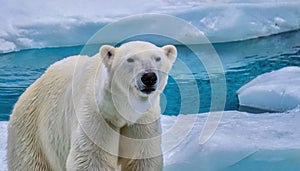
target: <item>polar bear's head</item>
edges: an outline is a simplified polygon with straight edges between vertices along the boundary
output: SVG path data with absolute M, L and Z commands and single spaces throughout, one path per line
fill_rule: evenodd
M 142 97 L 146 97 L 157 91 L 162 91 L 166 85 L 168 73 L 172 66 L 176 58 L 177 54 L 176 48 L 170 44 L 160 48 L 148 42 L 136 41 L 124 44 L 118 48 L 112 47 L 114 46 L 105 45 L 100 48 L 100 53 L 104 63 L 107 68 L 111 78 L 113 78 L 112 83 L 120 86 L 119 88 L 123 89 L 126 88 L 125 92 L 126 91 L 132 91 L 137 93 L 135 94 Z
M 162 47 L 158 47 L 151 43 L 139 41 L 134 41 L 132 42 L 128 42 L 117 48 L 109 45 L 105 45 L 100 48 L 100 52 L 103 62 L 107 69 L 109 77 L 109 85 L 112 94 L 116 97 L 117 101 L 121 101 L 125 104 L 125 101 L 130 101 L 130 105 L 141 111 L 147 110 L 157 95 L 161 93 L 165 87 L 167 82 L 169 72 L 177 56 L 177 51 L 175 47 L 171 45 L 167 45 Z M 122 106 L 127 106 L 123 104 Z

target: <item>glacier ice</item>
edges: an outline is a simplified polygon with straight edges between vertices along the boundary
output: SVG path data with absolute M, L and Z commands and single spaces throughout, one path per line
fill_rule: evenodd
M 0 53 L 22 49 L 50 47 L 69 46 L 84 44 L 91 36 L 105 25 L 118 20 L 126 16 L 144 13 L 148 13 L 169 14 L 181 18 L 194 25 L 206 35 L 211 42 L 221 42 L 241 40 L 274 34 L 287 31 L 300 29 L 299 14 L 300 3 L 292 0 L 288 0 L 284 2 L 279 2 L 276 0 L 267 0 L 256 2 L 252 0 L 220 0 L 212 2 L 207 0 L 201 1 L 195 0 L 181 1 L 183 2 L 161 0 L 147 1 L 119 2 L 111 1 L 101 4 L 101 9 L 95 1 L 87 2 L 77 0 L 76 3 L 69 1 L 62 3 L 58 0 L 44 2 L 40 2 L 35 0 L 21 4 L 16 0 L 1 2 L 0 29 Z M 169 32 L 177 32 L 175 28 Z M 113 7 L 113 13 L 110 9 Z
M 291 67 L 286 67 L 279 70 L 268 73 L 263 74 L 257 77 L 239 89 L 237 92 L 238 97 L 240 106 L 253 108 L 260 109 L 267 111 L 277 111 L 277 112 L 290 110 L 296 108 L 300 103 L 300 93 L 299 95 L 300 89 L 300 67 L 290 66 Z

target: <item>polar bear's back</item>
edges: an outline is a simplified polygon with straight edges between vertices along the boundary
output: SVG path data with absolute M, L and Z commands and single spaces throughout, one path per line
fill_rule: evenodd
M 49 67 L 42 76 L 31 85 L 20 97 L 14 107 L 13 113 L 10 118 L 8 144 L 8 159 L 10 170 L 31 170 L 35 170 L 38 168 L 45 168 L 45 170 L 63 170 L 65 162 L 69 148 L 69 129 L 73 128 L 73 122 L 72 107 L 66 108 L 63 106 L 72 106 L 71 102 L 72 80 L 76 69 L 83 67 L 90 58 L 85 56 L 72 56 L 57 62 Z M 39 163 L 40 165 L 35 167 L 30 164 L 34 158 L 45 158 L 53 160 L 51 161 L 43 160 Z M 24 166 L 17 161 L 22 161 L 23 164 L 28 162 L 28 165 Z M 58 167 L 50 169 L 50 165 Z M 57 164 L 61 162 L 61 166 Z

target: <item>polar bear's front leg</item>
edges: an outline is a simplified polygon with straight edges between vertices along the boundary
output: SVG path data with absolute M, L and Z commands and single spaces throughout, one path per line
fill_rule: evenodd
M 121 129 L 121 135 L 120 141 L 119 164 L 121 165 L 122 171 L 162 171 L 163 167 L 163 160 L 161 146 L 161 139 L 160 137 L 161 133 L 160 124 L 160 120 L 157 120 L 149 124 L 136 124 L 129 126 L 127 126 Z
M 67 170 L 70 171 L 83 171 L 81 170 L 90 171 L 114 171 L 117 166 L 117 164 L 118 156 L 112 154 L 103 149 L 98 145 L 94 142 L 90 140 L 88 136 L 81 130 L 77 134 L 76 136 L 72 137 L 71 146 L 67 161 Z M 114 137 L 109 135 L 105 137 L 108 139 L 104 141 L 106 141 L 113 145 L 115 144 L 115 152 L 118 148 L 119 137 Z

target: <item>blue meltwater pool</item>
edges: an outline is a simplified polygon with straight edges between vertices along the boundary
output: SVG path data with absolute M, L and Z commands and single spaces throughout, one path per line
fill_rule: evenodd
M 226 79 L 226 99 L 225 110 L 238 110 L 238 100 L 235 94 L 239 88 L 260 74 L 288 66 L 300 66 L 300 30 L 275 35 L 248 40 L 213 44 L 214 47 L 222 63 Z M 27 87 L 35 81 L 51 64 L 68 56 L 80 54 L 83 46 L 75 46 L 71 47 L 46 48 L 38 49 L 32 49 L 0 54 L 0 120 L 8 120 L 14 104 Z M 179 113 L 186 114 L 195 113 L 195 110 L 191 111 L 190 107 L 199 106 L 198 113 L 210 111 L 211 103 L 211 86 L 215 82 L 211 82 L 210 78 L 205 68 L 202 63 L 192 51 L 186 45 L 177 45 L 178 55 L 178 60 L 182 61 L 188 67 L 191 72 L 187 73 L 181 72 L 170 76 L 168 83 L 163 95 L 161 104 L 164 115 L 178 115 Z M 91 50 L 91 55 L 97 52 L 98 47 Z M 182 89 L 189 95 L 182 96 Z M 195 96 L 201 98 L 198 100 L 193 100 Z

